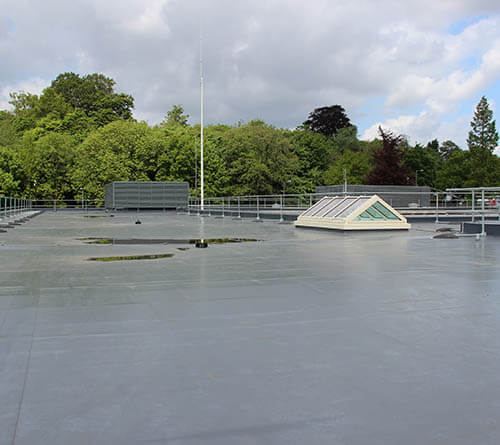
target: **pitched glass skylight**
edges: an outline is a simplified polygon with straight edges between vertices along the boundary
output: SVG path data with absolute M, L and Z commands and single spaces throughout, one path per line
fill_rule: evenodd
M 366 196 L 324 197 L 311 207 L 300 215 L 295 223 L 296 226 L 301 226 L 327 228 L 346 230 L 370 230 L 409 229 L 410 227 L 405 218 L 376 195 L 371 196 Z

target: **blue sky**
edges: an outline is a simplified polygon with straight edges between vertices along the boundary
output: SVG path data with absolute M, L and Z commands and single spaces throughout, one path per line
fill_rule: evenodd
M 454 141 L 463 148 L 475 106 L 484 94 L 496 115 L 500 94 L 500 2 L 488 0 L 405 0 L 353 0 L 349 2 L 282 0 L 74 0 L 47 0 L 43 2 L 28 0 L 3 0 L 0 12 L 0 55 L 4 62 L 0 71 L 0 109 L 8 109 L 9 92 L 21 90 L 39 94 L 59 73 L 71 71 L 83 74 L 99 72 L 116 79 L 118 89 L 135 97 L 135 118 L 154 124 L 160 122 L 173 104 L 182 104 L 194 124 L 199 122 L 199 30 L 202 21 L 204 50 L 206 123 L 233 123 L 259 118 L 278 127 L 293 128 L 302 123 L 315 107 L 341 104 L 364 139 L 376 138 L 378 125 L 408 136 L 411 142 L 425 143 L 433 139 Z

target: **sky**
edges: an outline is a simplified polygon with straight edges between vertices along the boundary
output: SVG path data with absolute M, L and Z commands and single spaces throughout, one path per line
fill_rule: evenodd
M 500 0 L 490 0 L 286 0 L 0 0 L 0 109 L 10 109 L 8 93 L 19 90 L 39 95 L 60 73 L 71 72 L 82 74 L 101 73 L 116 80 L 116 91 L 133 95 L 135 102 L 134 118 L 153 124 L 160 123 L 174 104 L 182 105 L 192 124 L 200 122 L 200 34 L 203 59 L 205 124 L 233 124 L 259 119 L 280 128 L 297 128 L 315 108 L 337 104 L 344 107 L 360 138 L 370 140 L 376 137 L 379 126 L 408 137 L 410 143 L 451 140 L 464 149 L 474 110 L 481 97 L 486 96 L 495 116 L 500 99 Z

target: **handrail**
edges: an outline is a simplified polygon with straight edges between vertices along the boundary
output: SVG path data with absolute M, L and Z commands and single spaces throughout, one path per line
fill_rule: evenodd
M 10 218 L 31 209 L 32 207 L 32 200 L 24 198 L 15 197 L 7 196 L 0 195 L 0 220 Z

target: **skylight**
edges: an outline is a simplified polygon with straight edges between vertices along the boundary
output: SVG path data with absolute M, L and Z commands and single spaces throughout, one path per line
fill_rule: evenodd
M 366 196 L 324 197 L 300 215 L 295 223 L 296 226 L 309 227 L 328 228 L 342 230 L 382 230 L 409 229 L 410 226 L 404 217 L 380 198 L 376 194 L 372 196 Z

